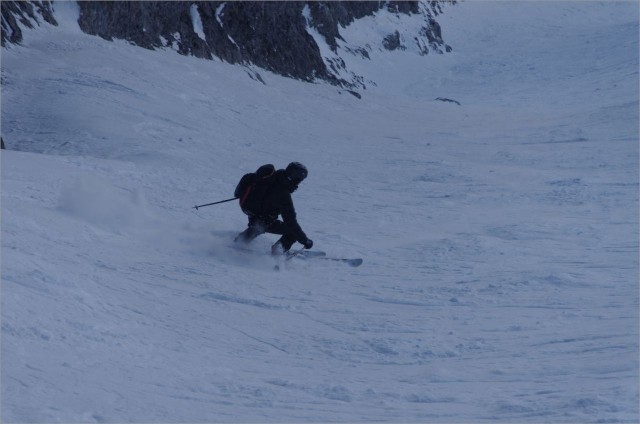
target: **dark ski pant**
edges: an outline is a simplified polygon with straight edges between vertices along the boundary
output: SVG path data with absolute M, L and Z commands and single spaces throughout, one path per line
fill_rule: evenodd
M 296 240 L 295 236 L 291 228 L 281 221 L 275 218 L 255 217 L 250 215 L 249 219 L 248 228 L 236 237 L 235 241 L 250 242 L 258 236 L 265 233 L 277 234 L 282 236 L 274 246 L 275 247 L 278 243 L 281 244 L 284 251 L 288 251 L 295 242 Z

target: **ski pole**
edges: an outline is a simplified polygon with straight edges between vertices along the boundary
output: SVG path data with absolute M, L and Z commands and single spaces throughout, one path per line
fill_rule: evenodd
M 238 197 L 233 197 L 235 198 L 232 198 L 220 201 L 202 205 L 197 205 L 193 207 L 197 210 L 202 207 L 214 205 L 218 204 L 232 201 L 238 199 Z

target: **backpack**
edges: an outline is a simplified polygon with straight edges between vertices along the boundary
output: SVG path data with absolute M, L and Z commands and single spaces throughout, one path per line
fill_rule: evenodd
M 244 175 L 239 182 L 233 195 L 238 198 L 241 209 L 248 215 L 260 215 L 262 207 L 263 200 L 269 188 L 274 180 L 275 166 L 271 164 L 262 165 L 255 173 L 249 173 Z

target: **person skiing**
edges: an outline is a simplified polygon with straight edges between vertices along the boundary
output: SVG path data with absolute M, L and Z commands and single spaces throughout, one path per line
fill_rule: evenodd
M 302 244 L 305 249 L 312 249 L 313 241 L 309 239 L 298 223 L 294 206 L 291 195 L 308 175 L 307 167 L 298 162 L 291 162 L 285 169 L 275 170 L 274 166 L 270 164 L 261 166 L 257 172 L 244 175 L 235 190 L 235 195 L 240 201 L 240 206 L 244 213 L 248 215 L 248 227 L 236 237 L 235 241 L 248 243 L 260 235 L 266 233 L 281 235 L 280 239 L 273 245 L 271 251 L 272 255 L 281 255 L 287 253 L 296 241 Z M 282 215 L 282 220 L 277 219 Z

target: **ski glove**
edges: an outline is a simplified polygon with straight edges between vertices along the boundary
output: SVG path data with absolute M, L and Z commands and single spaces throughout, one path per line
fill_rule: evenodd
M 307 239 L 303 244 L 305 249 L 311 249 L 313 245 L 313 241 L 311 239 L 307 238 Z

